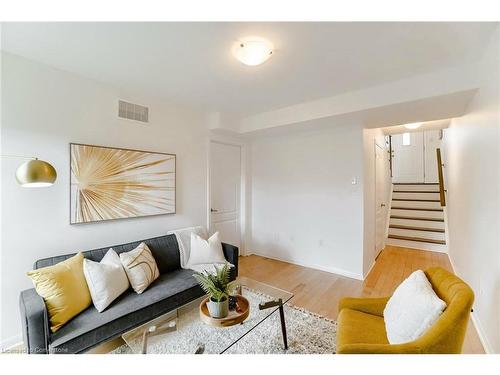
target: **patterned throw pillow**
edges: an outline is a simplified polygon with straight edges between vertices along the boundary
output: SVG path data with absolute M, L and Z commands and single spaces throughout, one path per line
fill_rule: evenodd
M 141 243 L 138 247 L 131 251 L 119 254 L 123 266 L 132 287 L 136 293 L 140 294 L 155 280 L 159 277 L 159 271 L 154 258 L 149 248 L 145 243 Z

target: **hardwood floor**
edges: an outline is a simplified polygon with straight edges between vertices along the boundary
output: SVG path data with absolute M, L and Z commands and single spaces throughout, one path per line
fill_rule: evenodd
M 262 282 L 293 292 L 294 296 L 290 303 L 335 320 L 338 313 L 338 302 L 343 296 L 362 297 L 389 296 L 401 282 L 414 271 L 418 269 L 425 269 L 434 266 L 439 266 L 451 271 L 452 267 L 446 254 L 391 246 L 387 246 L 379 255 L 372 270 L 364 281 L 356 280 L 330 273 L 254 255 L 240 257 L 240 275 L 249 277 Z M 463 353 L 485 353 L 471 320 L 468 327 L 463 349 Z

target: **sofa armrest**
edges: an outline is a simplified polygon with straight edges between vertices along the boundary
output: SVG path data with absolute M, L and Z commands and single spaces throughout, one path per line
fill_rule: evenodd
M 390 297 L 378 298 L 356 298 L 344 297 L 339 302 L 338 311 L 340 312 L 342 309 L 347 308 L 358 311 L 370 314 L 379 316 L 383 316 L 383 312 L 388 301 Z
M 235 277 L 238 276 L 238 263 L 239 251 L 238 247 L 235 246 L 230 244 L 224 243 L 222 243 L 223 252 L 225 257 L 228 262 L 234 265 L 235 274 Z
M 20 295 L 19 302 L 22 324 L 23 339 L 27 353 L 40 354 L 44 354 L 48 353 L 49 339 L 49 322 L 48 315 L 45 303 L 42 297 L 39 296 L 34 288 L 32 289 L 22 291 Z
M 340 354 L 418 354 L 422 353 L 421 348 L 417 346 L 412 343 L 398 344 L 394 345 L 388 344 L 367 344 L 359 343 L 357 344 L 346 344 L 341 346 L 337 348 L 337 353 Z

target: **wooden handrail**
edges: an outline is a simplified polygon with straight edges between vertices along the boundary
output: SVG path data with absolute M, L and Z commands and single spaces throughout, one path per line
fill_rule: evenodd
M 443 166 L 440 147 L 436 149 L 437 155 L 438 173 L 439 183 L 440 203 L 442 207 L 446 206 L 445 190 L 443 172 Z

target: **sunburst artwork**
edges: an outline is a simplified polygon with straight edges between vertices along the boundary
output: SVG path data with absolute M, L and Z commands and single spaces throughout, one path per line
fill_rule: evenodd
M 176 213 L 176 155 L 168 154 L 70 143 L 70 152 L 71 175 L 70 180 L 70 224 L 84 223 L 125 218 Z

